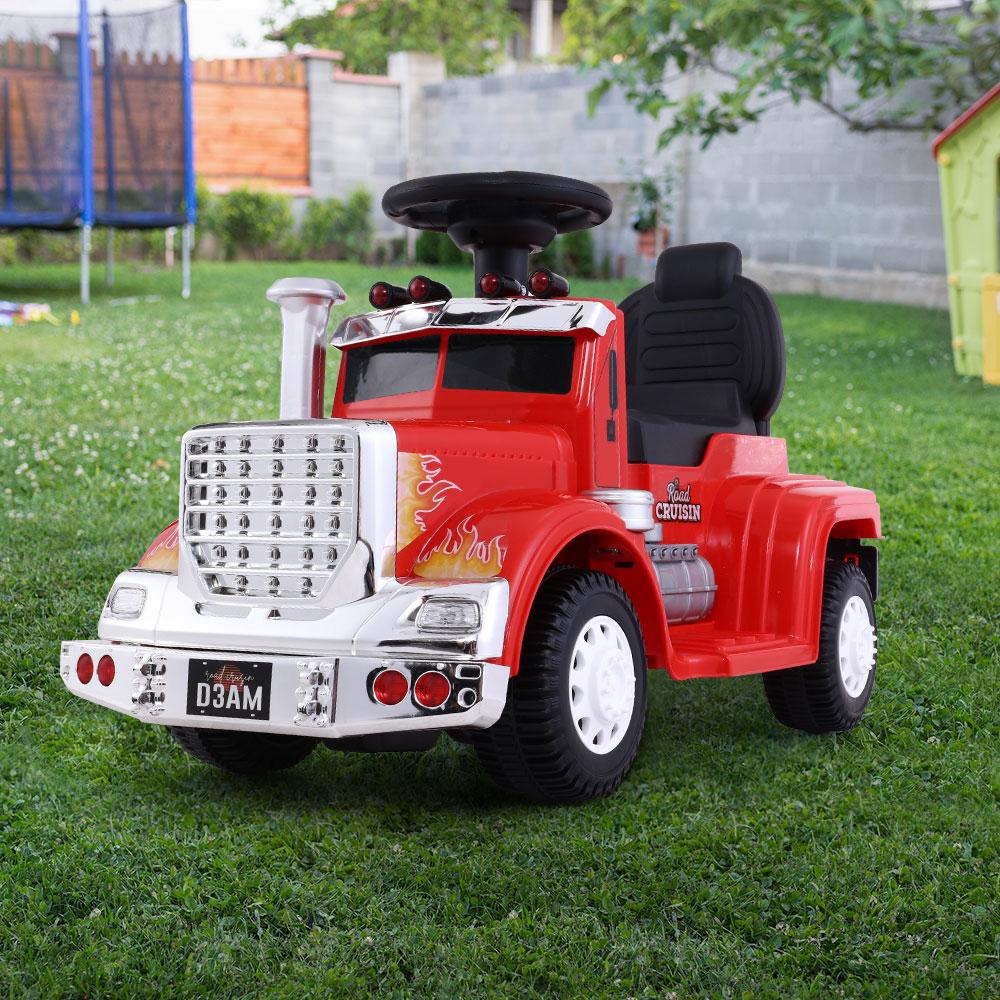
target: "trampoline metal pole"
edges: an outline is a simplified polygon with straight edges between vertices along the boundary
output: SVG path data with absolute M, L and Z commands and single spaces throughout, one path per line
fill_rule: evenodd
M 191 288 L 191 257 L 193 246 L 196 217 L 196 189 L 194 159 L 193 90 L 193 79 L 186 0 L 181 0 L 180 9 L 182 53 L 182 95 L 184 139 L 185 215 L 186 222 L 182 231 L 182 298 L 190 298 Z
M 78 72 L 81 148 L 80 156 L 82 197 L 81 214 L 82 231 L 81 236 L 81 300 L 84 305 L 90 302 L 90 265 L 91 237 L 94 220 L 94 162 L 93 139 L 93 103 L 88 0 L 79 0 L 78 55 Z
M 106 251 L 106 270 L 105 274 L 106 286 L 110 289 L 114 284 L 114 244 L 115 228 L 109 227 L 106 231 L 107 244 Z

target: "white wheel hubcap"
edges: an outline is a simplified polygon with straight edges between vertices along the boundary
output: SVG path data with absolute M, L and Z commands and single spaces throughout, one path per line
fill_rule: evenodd
M 847 693 L 853 698 L 858 697 L 864 689 L 875 663 L 876 649 L 876 635 L 870 620 L 867 607 L 863 599 L 856 595 L 849 598 L 842 613 L 839 632 L 838 662 L 842 680 Z
M 569 676 L 569 700 L 575 731 L 586 748 L 594 754 L 607 754 L 620 744 L 628 729 L 634 709 L 635 695 L 634 659 L 628 639 L 620 624 L 610 616 L 597 616 L 585 623 L 573 647 Z

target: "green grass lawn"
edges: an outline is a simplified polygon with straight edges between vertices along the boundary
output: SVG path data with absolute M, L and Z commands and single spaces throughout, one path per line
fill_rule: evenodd
M 506 799 L 491 786 L 469 749 L 444 739 L 427 755 L 334 755 L 322 749 L 293 771 L 267 780 L 237 780 L 186 758 L 165 732 L 79 701 L 65 691 L 56 667 L 60 639 L 92 637 L 108 586 L 175 514 L 180 434 L 196 423 L 277 416 L 280 318 L 263 293 L 273 278 L 295 272 L 336 276 L 362 311 L 372 273 L 352 265 L 197 265 L 192 301 L 180 302 L 177 276 L 121 269 L 116 296 L 162 295 L 160 301 L 115 305 L 103 290 L 77 327 L 0 328 L 0 996 L 385 996 L 444 997 L 993 996 L 1000 994 L 1000 755 L 1000 392 L 954 376 L 944 313 L 789 296 L 780 300 L 789 348 L 787 388 L 774 430 L 788 439 L 793 471 L 825 474 L 878 490 L 884 521 L 879 674 L 867 720 L 844 738 L 811 738 L 783 729 L 770 717 L 758 678 L 679 683 L 654 674 L 644 743 L 634 770 L 615 797 L 576 808 L 542 808 Z M 43 300 L 67 317 L 74 295 L 74 268 L 5 269 L 0 297 Z M 579 282 L 576 290 L 622 297 L 630 285 Z M 468 273 L 446 276 L 465 292 Z

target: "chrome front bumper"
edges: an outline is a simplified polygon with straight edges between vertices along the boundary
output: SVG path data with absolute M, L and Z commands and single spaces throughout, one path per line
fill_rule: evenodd
M 81 698 L 144 721 L 161 725 L 249 731 L 328 738 L 450 728 L 487 728 L 497 721 L 505 705 L 509 669 L 495 663 L 354 656 L 315 657 L 181 649 L 116 642 L 74 641 L 62 643 L 59 671 L 68 689 Z M 239 676 L 241 664 L 270 664 L 270 694 L 255 718 L 236 718 L 211 715 L 189 703 L 189 670 L 202 659 L 224 664 Z M 452 695 L 441 709 L 428 710 L 418 706 L 411 696 L 416 675 L 428 669 L 445 671 L 452 681 Z M 411 676 L 410 694 L 395 706 L 381 705 L 371 694 L 371 680 L 384 667 L 394 667 Z M 83 653 L 89 654 L 95 667 L 103 656 L 111 656 L 115 665 L 114 678 L 105 687 L 96 672 L 86 684 L 79 679 L 75 665 Z

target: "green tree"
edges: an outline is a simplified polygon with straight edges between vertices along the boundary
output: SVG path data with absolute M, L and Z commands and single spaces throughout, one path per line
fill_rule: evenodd
M 343 68 L 356 73 L 384 74 L 389 54 L 400 51 L 417 51 L 443 55 L 449 73 L 455 75 L 480 74 L 491 70 L 503 56 L 503 43 L 518 30 L 520 24 L 505 0 L 480 0 L 476 3 L 460 0 L 354 0 L 318 14 L 304 15 L 299 13 L 297 0 L 281 0 L 282 11 L 274 20 L 272 35 L 290 46 L 300 43 L 343 52 Z
M 775 103 L 812 101 L 843 121 L 852 131 L 903 130 L 926 131 L 942 128 L 952 116 L 996 84 L 1000 62 L 1000 0 L 971 0 L 943 10 L 921 0 L 805 0 L 796 4 L 766 0 L 570 0 L 564 22 L 567 32 L 566 58 L 602 69 L 602 82 L 590 93 L 592 109 L 611 86 L 620 85 L 635 108 L 656 118 L 666 111 L 668 123 L 659 137 L 664 146 L 682 133 L 699 137 L 705 147 L 720 134 L 731 133 L 756 120 Z M 714 71 L 722 86 L 699 87 L 697 75 L 689 89 L 680 83 L 679 75 L 696 70 Z

